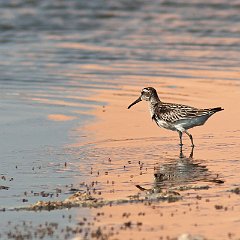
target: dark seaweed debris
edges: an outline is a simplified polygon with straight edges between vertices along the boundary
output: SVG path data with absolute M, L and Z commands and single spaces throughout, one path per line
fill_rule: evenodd
M 235 188 L 230 190 L 230 192 L 232 192 L 236 194 L 240 194 L 240 188 L 238 187 Z
M 117 205 L 129 203 L 135 203 L 147 201 L 157 202 L 158 201 L 168 201 L 170 202 L 177 201 L 182 198 L 179 193 L 171 191 L 164 191 L 157 193 L 138 194 L 133 196 L 129 196 L 128 198 L 124 199 L 110 200 L 106 200 L 99 198 L 99 199 L 92 196 L 88 193 L 79 191 L 75 193 L 63 201 L 39 201 L 32 205 L 24 207 L 15 208 L 11 210 L 23 210 L 36 211 L 45 210 L 49 211 L 57 209 L 69 208 L 76 207 L 87 207 L 91 208 L 92 207 L 96 208 L 108 205 Z
M 8 190 L 9 188 L 9 187 L 1 185 L 0 186 L 0 190 Z

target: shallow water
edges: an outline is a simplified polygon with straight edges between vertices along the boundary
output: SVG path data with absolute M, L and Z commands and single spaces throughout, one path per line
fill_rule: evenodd
M 94 196 L 110 199 L 120 199 L 140 192 L 134 185 L 139 185 L 145 188 L 177 186 L 184 184 L 210 186 L 208 190 L 192 190 L 181 192 L 184 200 L 174 203 L 159 203 L 149 206 L 143 204 L 107 207 L 100 209 L 77 209 L 35 213 L 21 212 L 1 212 L 1 237 L 6 238 L 7 232 L 18 224 L 21 233 L 34 232 L 39 224 L 44 224 L 47 218 L 49 222 L 59 222 L 60 226 L 52 235 L 56 238 L 66 226 L 75 227 L 84 216 L 91 223 L 90 232 L 101 226 L 109 233 L 113 231 L 116 238 L 147 239 L 172 238 L 186 232 L 203 235 L 211 239 L 239 239 L 239 195 L 227 191 L 239 186 L 239 119 L 240 113 L 236 103 L 240 100 L 239 83 L 240 36 L 239 1 L 180 1 L 90 1 L 17 1 L 0 1 L 0 90 L 1 98 L 0 111 L 1 185 L 10 189 L 0 189 L 0 207 L 7 209 L 30 204 L 40 200 L 63 200 L 71 194 L 73 188 L 86 190 L 86 183 Z M 155 86 L 163 101 L 182 103 L 199 107 L 224 107 L 224 111 L 213 116 L 204 126 L 191 130 L 196 144 L 192 159 L 189 139 L 184 137 L 183 159 L 179 157 L 178 137 L 176 133 L 159 129 L 151 122 L 146 104 L 140 103 L 130 110 L 125 109 L 137 96 L 144 86 Z M 154 178 L 154 174 L 159 172 L 165 176 L 159 183 Z M 66 238 L 83 237 L 85 233 L 70 233 Z M 128 221 L 134 224 L 130 227 L 120 229 Z M 213 182 L 215 178 L 223 180 L 224 184 Z M 124 212 L 130 213 L 129 218 L 123 217 Z M 217 210 L 216 205 L 224 207 Z M 45 239 L 53 237 L 46 234 Z M 94 220 L 95 215 L 100 222 Z

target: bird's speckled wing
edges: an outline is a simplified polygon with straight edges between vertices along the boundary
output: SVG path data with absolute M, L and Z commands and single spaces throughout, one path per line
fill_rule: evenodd
M 212 109 L 199 109 L 185 105 L 169 103 L 165 103 L 159 102 L 154 107 L 154 114 L 153 119 L 158 119 L 171 123 L 173 123 L 177 121 L 185 119 L 189 119 L 206 115 L 209 115 L 215 112 L 210 110 Z

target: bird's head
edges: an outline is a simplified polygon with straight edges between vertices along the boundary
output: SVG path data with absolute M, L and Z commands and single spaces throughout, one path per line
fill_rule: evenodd
M 138 99 L 128 106 L 128 110 L 130 108 L 137 103 L 143 100 L 147 101 L 151 101 L 151 99 L 158 99 L 159 101 L 156 90 L 154 88 L 150 87 L 147 87 L 142 89 L 140 97 Z

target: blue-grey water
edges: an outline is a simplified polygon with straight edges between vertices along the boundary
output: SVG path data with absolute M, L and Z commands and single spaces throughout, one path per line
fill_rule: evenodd
M 92 110 L 110 104 L 108 100 L 98 99 L 97 94 L 102 91 L 121 91 L 122 86 L 132 86 L 142 88 L 148 83 L 156 81 L 165 83 L 170 88 L 175 87 L 174 82 L 188 79 L 190 84 L 194 81 L 209 81 L 217 85 L 219 80 L 235 83 L 239 81 L 240 47 L 240 0 L 215 0 L 193 1 L 163 0 L 146 1 L 140 0 L 70 0 L 66 1 L 32 0 L 0 0 L 0 167 L 0 185 L 9 187 L 8 191 L 0 189 L 0 208 L 9 208 L 24 205 L 23 199 L 27 199 L 30 204 L 40 199 L 34 193 L 45 191 L 55 196 L 58 187 L 68 191 L 75 178 L 80 182 L 87 179 L 91 166 L 89 159 L 101 156 L 101 151 L 81 147 L 77 150 L 66 148 L 66 145 L 75 143 L 76 139 L 80 145 L 86 141 L 88 133 L 83 126 L 97 120 Z M 59 199 L 65 199 L 66 195 L 60 193 Z

